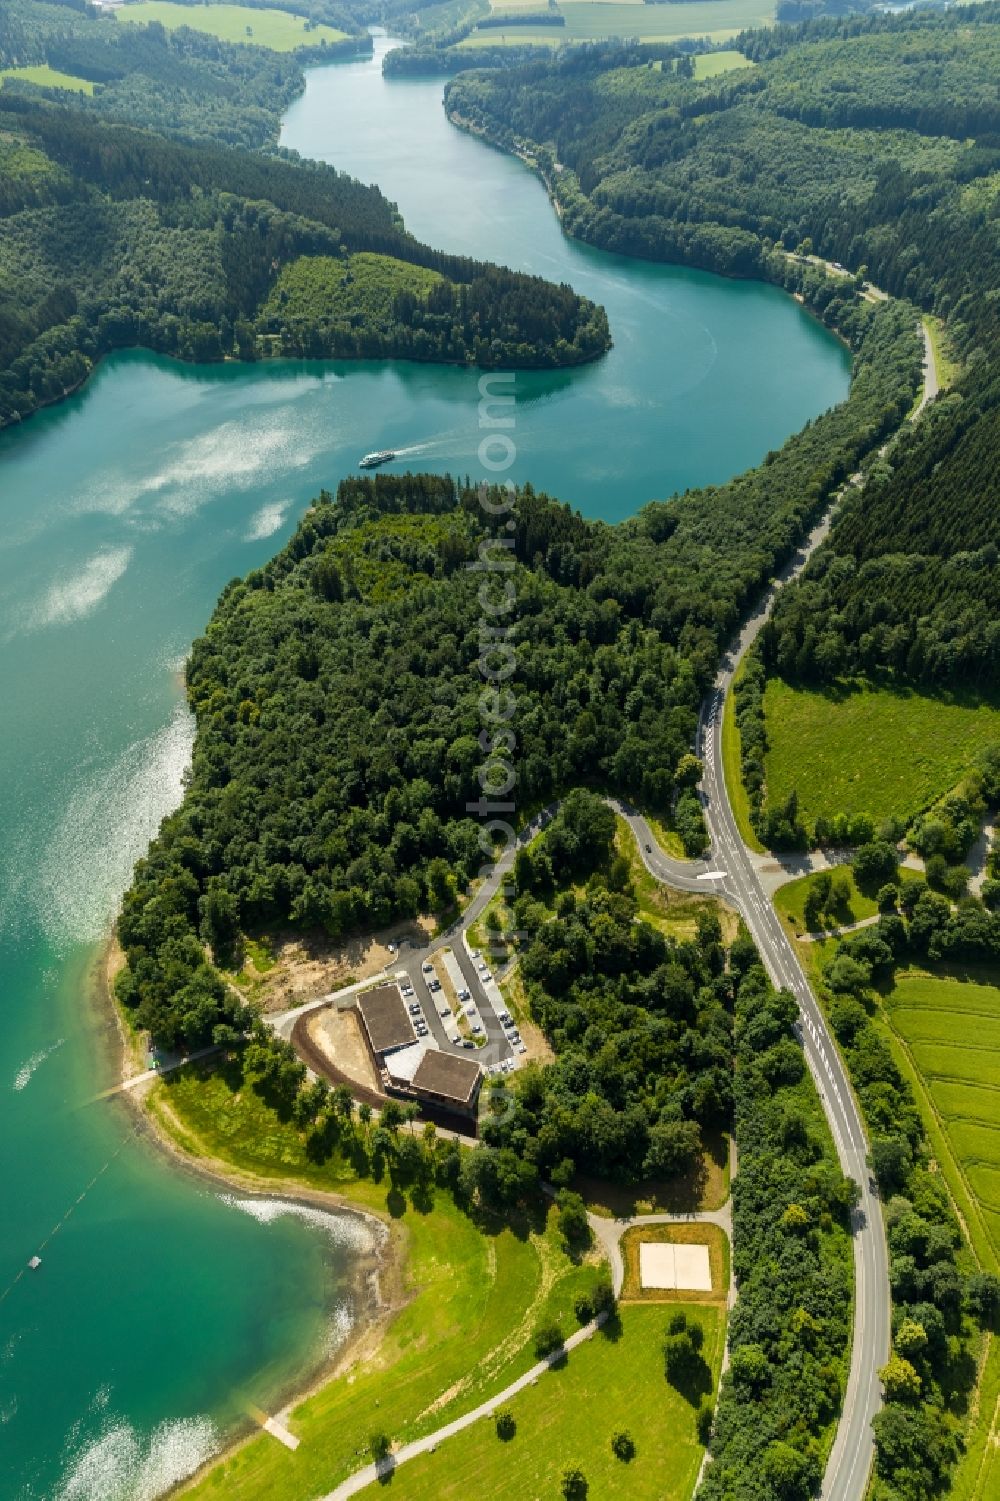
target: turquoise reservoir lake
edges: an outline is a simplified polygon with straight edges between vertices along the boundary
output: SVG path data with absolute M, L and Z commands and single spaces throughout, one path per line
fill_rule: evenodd
M 6 1210 L 0 1221 L 0 1337 L 0 1496 L 27 1501 L 149 1501 L 210 1451 L 253 1404 L 265 1408 L 338 1338 L 346 1315 L 342 1301 L 357 1243 L 351 1223 L 315 1221 L 182 1175 L 138 1136 L 123 1108 L 93 1098 L 114 1079 L 109 1021 L 88 1002 L 88 979 L 133 862 L 179 794 L 192 736 L 178 674 L 225 581 L 260 564 L 282 544 L 315 491 L 335 484 L 372 447 L 404 449 L 408 466 L 479 475 L 478 372 L 422 366 L 283 363 L 252 367 L 189 368 L 131 351 L 106 361 L 81 393 L 0 438 L 0 774 L 5 795 L 0 806 L 0 1158 Z M 523 168 L 446 124 L 439 82 L 381 80 L 379 39 L 374 60 L 314 70 L 285 123 L 283 143 L 383 186 L 415 234 L 436 244 L 569 282 L 607 307 L 616 346 L 602 362 L 569 373 L 518 375 L 513 475 L 611 521 L 694 483 L 718 482 L 753 462 L 847 392 L 850 365 L 844 348 L 778 290 L 604 255 L 564 240 L 539 183 Z M 42 1268 L 13 1280 L 44 1241 Z

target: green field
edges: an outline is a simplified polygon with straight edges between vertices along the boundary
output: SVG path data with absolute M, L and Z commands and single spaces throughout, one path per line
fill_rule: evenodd
M 969 1228 L 977 1254 L 987 1264 L 1000 1268 L 1000 987 L 963 980 L 905 973 L 898 980 L 885 1006 L 888 1019 L 921 1077 L 927 1103 L 947 1138 L 956 1170 L 975 1206 L 975 1217 Z
M 946 1179 L 981 1267 L 1000 1272 L 1000 1024 L 1000 987 L 975 980 L 907 973 L 900 975 L 884 1007 L 902 1064 L 918 1098 L 935 1157 Z M 967 1450 L 949 1494 L 959 1501 L 991 1501 L 1000 1491 L 1000 1345 L 994 1336 L 981 1377 L 976 1414 L 968 1435 Z
M 716 76 L 727 72 L 755 67 L 754 62 L 736 50 L 723 50 L 694 56 L 694 77 L 699 80 Z
M 486 1420 L 397 1471 L 391 1480 L 391 1494 L 400 1501 L 462 1501 L 475 1494 L 487 1501 L 519 1501 L 560 1496 L 561 1474 L 568 1464 L 578 1465 L 588 1481 L 587 1501 L 685 1501 L 692 1493 L 703 1453 L 695 1435 L 694 1408 L 664 1380 L 662 1347 L 669 1310 L 663 1305 L 627 1305 L 621 1307 L 621 1336 L 611 1340 L 600 1335 L 573 1351 L 563 1367 L 547 1374 L 509 1403 L 517 1425 L 514 1438 L 505 1442 L 498 1439 L 493 1421 Z M 705 1329 L 705 1353 L 717 1382 L 725 1332 L 724 1310 L 689 1303 L 684 1310 Z M 609 1445 L 613 1432 L 627 1427 L 636 1442 L 637 1454 L 627 1465 L 615 1458 Z M 379 1489 L 374 1485 L 362 1494 L 374 1497 Z
M 296 1501 L 325 1492 L 365 1463 L 362 1451 L 375 1426 L 402 1441 L 432 1430 L 501 1389 L 534 1363 L 532 1339 L 536 1325 L 555 1317 L 567 1333 L 578 1326 L 572 1308 L 578 1293 L 594 1285 L 598 1268 L 592 1264 L 575 1265 L 565 1256 L 554 1224 L 485 1233 L 440 1190 L 419 1212 L 386 1182 L 358 1181 L 348 1166 L 336 1158 L 321 1166 L 309 1161 L 299 1131 L 277 1120 L 249 1087 L 237 1091 L 218 1074 L 193 1069 L 158 1087 L 153 1111 L 181 1148 L 293 1189 L 296 1184 L 347 1194 L 348 1201 L 391 1220 L 398 1255 L 405 1254 L 403 1285 L 394 1291 L 400 1307 L 374 1354 L 350 1374 L 333 1381 L 293 1409 L 287 1425 L 303 1440 L 295 1454 L 265 1435 L 253 1439 L 207 1473 L 191 1494 L 235 1501 Z
M 592 40 L 613 37 L 636 37 L 646 41 L 708 36 L 717 41 L 727 40 L 743 29 L 771 25 L 774 17 L 774 4 L 764 0 L 692 0 L 688 3 L 637 4 L 630 0 L 563 0 L 558 9 L 566 17 L 564 28 L 513 27 L 505 33 L 491 29 L 474 33 L 459 45 L 468 48 L 496 45 L 540 44 L 553 45 L 575 40 Z M 499 13 L 521 9 L 538 10 L 540 5 L 508 4 L 505 0 L 493 8 Z
M 61 72 L 45 64 L 0 70 L 0 82 L 6 78 L 49 88 L 57 88 L 92 95 L 94 91 L 94 82 Z
M 768 802 L 780 805 L 795 788 L 802 816 L 810 827 L 819 815 L 867 813 L 877 821 L 891 816 L 908 820 L 949 791 L 970 767 L 979 751 L 1000 739 L 1000 711 L 989 705 L 970 705 L 910 692 L 866 688 L 835 694 L 793 687 L 772 677 L 765 692 L 765 713 L 769 747 L 766 760 Z
M 347 33 L 326 25 L 317 25 L 308 30 L 306 18 L 278 9 L 260 9 L 233 4 L 215 3 L 204 6 L 191 6 L 175 3 L 171 0 L 140 0 L 114 13 L 121 22 L 142 24 L 156 21 L 169 30 L 186 26 L 209 34 L 229 43 L 243 43 L 281 52 L 292 51 L 304 47 L 315 47 L 344 40 Z
M 954 352 L 954 348 L 943 320 L 930 314 L 925 314 L 922 319 L 930 340 L 939 387 L 943 389 L 951 386 L 961 373 L 961 363 Z

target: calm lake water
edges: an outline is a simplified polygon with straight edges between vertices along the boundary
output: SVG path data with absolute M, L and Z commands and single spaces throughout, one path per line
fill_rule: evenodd
M 0 439 L 0 776 L 5 793 L 0 808 L 0 1165 L 7 1209 L 0 1222 L 0 1338 L 0 1497 L 68 1501 L 147 1501 L 190 1468 L 251 1405 L 266 1406 L 338 1333 L 352 1247 L 328 1227 L 224 1197 L 172 1168 L 136 1138 L 123 1110 L 93 1099 L 113 1079 L 107 1022 L 87 1004 L 87 976 L 133 862 L 179 794 L 191 736 L 177 674 L 222 585 L 275 552 L 318 487 L 333 488 L 367 448 L 406 448 L 411 466 L 478 474 L 477 374 L 423 366 L 288 364 L 197 370 L 129 352 L 106 362 L 81 394 Z M 606 256 L 564 241 L 539 184 L 522 168 L 446 125 L 439 82 L 383 83 L 376 60 L 315 70 L 285 124 L 284 143 L 383 186 L 416 234 L 437 244 L 567 281 L 607 306 L 616 347 L 603 362 L 569 374 L 518 376 L 515 478 L 527 478 L 596 516 L 622 518 L 648 498 L 730 476 L 847 393 L 848 361 L 843 348 L 778 291 Z M 12 1280 L 59 1222 L 39 1271 Z

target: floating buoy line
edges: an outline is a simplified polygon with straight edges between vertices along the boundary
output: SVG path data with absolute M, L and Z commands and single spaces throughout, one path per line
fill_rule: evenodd
M 28 1270 L 38 1270 L 42 1264 L 41 1254 L 106 1172 L 125 1147 L 137 1134 L 140 1127 L 136 1126 L 123 1137 L 116 1148 L 102 1165 L 38 1246 L 35 1252 L 7 1286 L 0 1294 L 0 1303 L 2 1303 Z

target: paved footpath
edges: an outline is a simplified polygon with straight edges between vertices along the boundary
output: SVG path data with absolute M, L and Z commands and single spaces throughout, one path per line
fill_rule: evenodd
M 419 1439 L 405 1445 L 384 1461 L 364 1467 L 323 1497 L 320 1501 L 343 1501 L 379 1481 L 386 1481 L 402 1464 L 436 1449 L 439 1444 L 467 1429 L 475 1423 L 493 1416 L 498 1409 L 557 1365 L 571 1351 L 594 1336 L 606 1320 L 603 1314 L 571 1335 L 560 1349 L 537 1363 L 503 1390 L 468 1412 Z M 731 1201 L 719 1210 L 676 1214 L 657 1214 L 615 1219 L 589 1214 L 588 1219 L 597 1241 L 607 1254 L 612 1267 L 612 1283 L 616 1296 L 620 1294 L 624 1279 L 624 1265 L 619 1244 L 623 1234 L 634 1226 L 669 1224 L 711 1223 L 722 1228 L 731 1240 L 732 1228 Z M 728 1293 L 730 1308 L 735 1299 L 732 1282 Z

